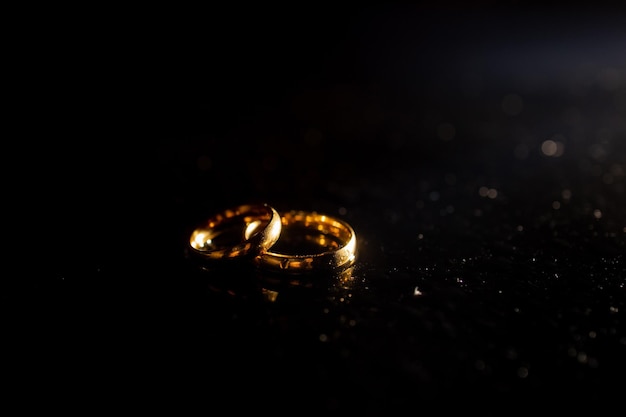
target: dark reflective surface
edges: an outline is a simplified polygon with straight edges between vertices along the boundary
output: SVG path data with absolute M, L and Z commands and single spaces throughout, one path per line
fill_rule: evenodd
M 267 20 L 226 18 L 192 45 L 153 50 L 138 65 L 143 110 L 134 119 L 133 131 L 125 130 L 117 112 L 108 113 L 115 128 L 107 129 L 100 117 L 80 131 L 38 146 L 37 205 L 46 208 L 44 218 L 28 214 L 29 224 L 46 225 L 34 239 L 45 252 L 19 251 L 20 269 L 6 278 L 3 299 L 8 359 L 17 369 L 10 379 L 18 392 L 50 396 L 53 403 L 75 405 L 69 394 L 113 409 L 127 399 L 136 407 L 154 407 L 200 401 L 204 411 L 250 403 L 269 412 L 335 411 L 379 416 L 429 405 L 507 410 L 548 402 L 558 407 L 619 404 L 626 367 L 626 23 L 621 9 L 498 9 L 472 6 L 443 8 L 378 8 L 297 14 L 280 25 L 268 10 Z M 348 221 L 358 236 L 358 261 L 346 274 L 287 278 L 264 274 L 247 265 L 208 270 L 188 261 L 186 245 L 194 226 L 220 209 L 261 200 L 283 210 L 316 210 Z M 157 91 L 185 103 L 202 129 L 198 136 L 156 133 L 164 112 Z M 164 56 L 180 64 L 160 90 L 146 87 L 154 63 Z M 122 98 L 106 97 L 124 111 L 135 108 Z M 137 84 L 129 83 L 118 91 L 126 98 Z M 100 111 L 111 108 L 90 96 Z M 198 49 L 210 57 L 208 63 L 198 58 Z

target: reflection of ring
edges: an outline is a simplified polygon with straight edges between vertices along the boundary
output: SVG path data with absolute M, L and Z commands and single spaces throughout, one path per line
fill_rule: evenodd
M 213 260 L 239 258 L 249 255 L 255 256 L 268 250 L 279 238 L 281 231 L 281 225 L 280 216 L 275 209 L 266 204 L 260 205 L 242 205 L 222 212 L 210 218 L 201 226 L 195 229 L 190 237 L 189 243 L 193 253 L 204 259 Z
M 261 254 L 255 258 L 257 265 L 268 269 L 292 273 L 342 269 L 353 264 L 356 258 L 356 236 L 352 227 L 344 221 L 314 212 L 291 211 L 281 215 L 282 226 L 281 237 L 271 249 Z

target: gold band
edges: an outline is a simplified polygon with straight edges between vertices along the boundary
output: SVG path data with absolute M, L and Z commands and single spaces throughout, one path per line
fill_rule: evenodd
M 353 264 L 356 259 L 356 235 L 352 227 L 344 221 L 315 212 L 291 211 L 282 215 L 281 219 L 282 225 L 281 237 L 272 248 L 256 257 L 255 262 L 259 266 L 270 270 L 295 273 L 318 271 L 332 271 L 345 268 Z
M 281 225 L 280 216 L 276 210 L 267 204 L 259 205 L 243 205 L 223 211 L 210 218 L 201 226 L 195 229 L 190 236 L 189 244 L 192 253 L 205 260 L 217 260 L 239 258 L 247 256 L 255 256 L 268 250 L 278 239 L 281 233 Z

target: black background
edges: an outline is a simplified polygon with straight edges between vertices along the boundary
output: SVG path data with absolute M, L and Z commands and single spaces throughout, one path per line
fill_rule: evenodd
M 378 415 L 430 405 L 515 409 L 520 405 L 599 406 L 618 403 L 626 362 L 625 304 L 626 168 L 626 14 L 617 6 L 531 6 L 515 1 L 504 6 L 485 3 L 377 6 L 215 6 L 200 10 L 81 10 L 81 19 L 51 18 L 41 10 L 23 32 L 28 44 L 16 65 L 26 88 L 16 103 L 37 111 L 26 112 L 23 169 L 30 182 L 18 188 L 17 200 L 28 203 L 18 218 L 17 268 L 4 281 L 5 331 L 11 386 L 48 404 L 71 409 L 85 403 L 97 408 L 180 406 L 198 399 L 206 413 L 222 407 L 303 413 L 336 411 Z M 267 202 L 280 210 L 299 209 L 320 211 L 349 221 L 358 236 L 358 260 L 348 281 L 326 275 L 310 280 L 278 280 L 247 268 L 210 272 L 198 270 L 186 257 L 186 242 L 194 226 L 218 210 L 249 202 Z M 560 144 L 556 157 L 541 150 L 548 139 Z M 279 292 L 275 303 L 265 299 L 263 288 Z

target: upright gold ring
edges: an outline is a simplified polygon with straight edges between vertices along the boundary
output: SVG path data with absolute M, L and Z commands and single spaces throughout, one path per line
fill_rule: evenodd
M 323 214 L 294 210 L 281 215 L 282 228 L 281 235 L 277 242 L 268 250 L 255 257 L 255 262 L 258 266 L 269 270 L 293 273 L 303 273 L 315 271 L 331 271 L 342 270 L 354 264 L 356 257 L 356 234 L 352 227 L 344 221 Z
M 216 214 L 194 230 L 189 239 L 189 245 L 192 253 L 205 260 L 222 260 L 256 256 L 268 250 L 278 239 L 281 233 L 281 223 L 280 216 L 276 210 L 267 204 L 255 204 L 253 205 L 241 205 Z

